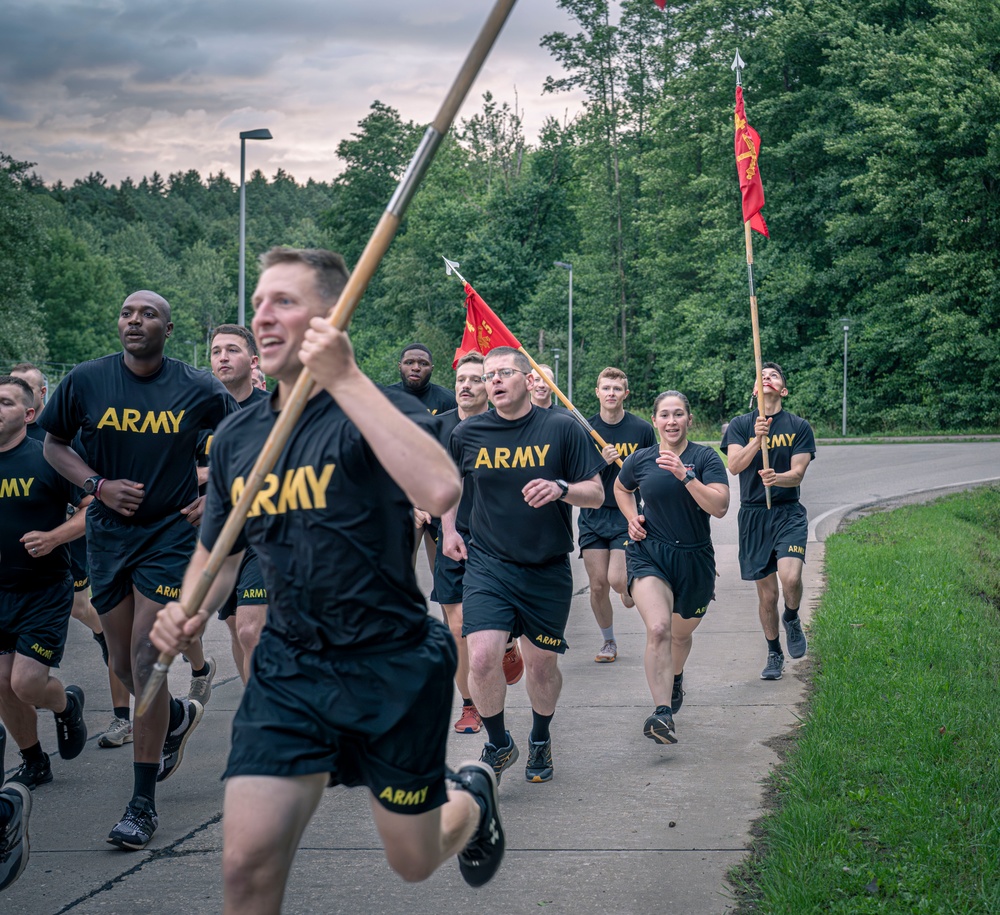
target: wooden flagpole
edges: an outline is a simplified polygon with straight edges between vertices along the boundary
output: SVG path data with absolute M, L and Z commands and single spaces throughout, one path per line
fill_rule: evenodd
M 421 141 L 336 304 L 327 319 L 332 327 L 345 330 L 365 290 L 393 239 L 405 212 L 517 0 L 497 0 L 475 41 L 436 116 Z M 191 593 L 182 595 L 182 607 L 189 618 L 196 614 L 244 525 L 247 515 L 269 472 L 274 467 L 307 403 L 314 387 L 314 381 L 307 369 L 303 368 L 247 480 L 245 489 L 227 519 L 211 552 L 203 571 Z M 136 716 L 144 714 L 166 678 L 172 658 L 162 652 L 136 705 Z

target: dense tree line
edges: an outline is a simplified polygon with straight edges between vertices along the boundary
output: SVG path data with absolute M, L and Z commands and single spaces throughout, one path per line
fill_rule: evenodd
M 533 145 L 526 142 L 516 107 L 484 95 L 482 108 L 447 139 L 353 322 L 352 333 L 362 366 L 377 380 L 393 381 L 399 345 L 419 338 L 434 349 L 441 379 L 463 329 L 462 291 L 444 272 L 441 255 L 460 261 L 463 273 L 539 360 L 550 361 L 567 347 L 567 275 L 553 261 L 571 262 L 574 269 L 574 392 L 582 411 L 595 409 L 592 380 L 604 365 L 617 364 L 630 375 L 634 409 L 645 413 L 656 391 L 672 386 L 688 393 L 702 422 L 715 423 L 745 408 L 753 370 L 745 255 L 733 150 L 733 52 L 742 53 L 748 117 L 763 137 L 761 167 L 771 239 L 754 241 L 764 356 L 782 363 L 790 375 L 791 407 L 827 430 L 840 427 L 843 321 L 850 323 L 849 410 L 851 431 L 990 429 L 1000 423 L 1000 299 L 997 292 L 1000 216 L 1000 21 L 990 0 L 833 0 L 827 3 L 692 0 L 659 10 L 651 0 L 622 0 L 616 22 L 606 0 L 557 0 L 577 24 L 571 33 L 544 36 L 557 72 L 545 85 L 558 111 L 558 92 L 575 87 L 586 92 L 586 110 L 569 124 L 550 119 Z M 149 287 L 166 295 L 174 307 L 173 355 L 204 365 L 207 328 L 237 316 L 238 187 L 222 173 L 204 178 L 194 171 L 110 185 L 98 171 L 67 185 L 45 186 L 27 164 L 4 155 L 0 169 L 0 365 L 23 358 L 70 364 L 115 349 L 114 309 L 128 291 Z M 356 260 L 423 132 L 377 100 L 352 136 L 337 147 L 343 171 L 332 183 L 299 182 L 280 169 L 270 180 L 257 170 L 248 180 L 248 291 L 257 277 L 253 255 L 276 243 L 331 246 Z

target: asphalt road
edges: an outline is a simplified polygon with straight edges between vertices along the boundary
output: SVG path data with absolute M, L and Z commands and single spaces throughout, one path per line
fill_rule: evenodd
M 745 856 L 751 823 L 760 813 L 762 782 L 777 760 L 767 742 L 799 725 L 803 685 L 792 662 L 780 682 L 759 681 L 765 655 L 752 586 L 740 581 L 736 559 L 736 488 L 729 516 L 713 525 L 720 572 L 718 596 L 698 630 L 685 678 L 687 697 L 677 720 L 679 744 L 660 748 L 640 734 L 651 704 L 642 669 L 643 629 L 635 611 L 615 610 L 620 659 L 610 666 L 592 663 L 601 641 L 590 611 L 582 562 L 573 560 L 577 591 L 567 635 L 571 648 L 563 660 L 564 690 L 553 724 L 555 779 L 544 786 L 525 783 L 516 767 L 505 775 L 500 794 L 508 838 L 507 858 L 495 881 L 482 891 L 469 889 L 451 862 L 420 886 L 404 884 L 385 865 L 363 790 L 331 789 L 307 831 L 289 883 L 284 911 L 291 913 L 467 913 L 471 912 L 674 913 L 714 915 L 733 909 L 725 874 Z M 205 646 L 220 662 L 214 695 L 178 774 L 158 790 L 159 830 L 145 852 L 123 853 L 103 841 L 127 804 L 132 783 L 130 749 L 98 749 L 97 737 L 112 715 L 99 649 L 81 625 L 74 623 L 60 677 L 85 689 L 90 742 L 81 757 L 66 763 L 57 757 L 51 714 L 41 714 L 42 746 L 53 755 L 54 783 L 37 789 L 31 823 L 32 857 L 23 877 L 0 897 L 0 912 L 32 915 L 154 912 L 164 915 L 220 911 L 222 772 L 228 748 L 229 724 L 241 694 L 224 624 L 212 622 Z M 822 446 L 802 489 L 811 520 L 805 606 L 812 609 L 822 588 L 822 541 L 850 507 L 1000 477 L 1000 443 Z M 508 721 L 522 750 L 531 722 L 522 682 L 508 692 Z M 478 757 L 483 737 L 451 735 L 451 763 Z M 169 676 L 172 690 L 186 693 L 185 673 L 177 664 Z M 422 583 L 430 589 L 423 556 L 419 557 Z M 13 770 L 16 754 L 9 747 L 6 770 Z

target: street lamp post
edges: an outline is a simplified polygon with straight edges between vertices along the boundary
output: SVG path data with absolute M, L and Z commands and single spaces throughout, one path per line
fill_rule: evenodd
M 569 402 L 573 403 L 573 268 L 571 263 L 556 261 L 553 265 L 569 270 L 568 311 L 568 332 L 567 355 L 567 394 Z
M 558 387 L 559 379 L 559 370 L 560 350 L 556 349 L 553 349 L 554 365 L 554 382 Z
M 842 436 L 846 437 L 847 433 L 847 370 L 848 340 L 849 324 L 845 321 L 843 324 L 844 342 L 843 351 L 843 390 L 842 413 Z
M 246 327 L 245 296 L 245 229 L 246 217 L 245 172 L 245 140 L 269 140 L 273 137 L 268 129 L 256 129 L 240 132 L 240 202 L 239 225 L 239 265 L 238 288 L 238 324 Z

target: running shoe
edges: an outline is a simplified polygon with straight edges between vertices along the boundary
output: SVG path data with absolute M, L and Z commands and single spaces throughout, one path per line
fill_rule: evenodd
M 677 743 L 674 724 L 671 712 L 655 712 L 646 719 L 643 728 L 643 734 L 647 737 L 662 744 L 673 744 Z
M 133 724 L 131 720 L 114 717 L 110 723 L 107 730 L 98 740 L 98 746 L 102 748 L 115 748 L 120 747 L 124 744 L 133 742 Z
M 672 690 L 671 703 L 672 712 L 676 713 L 681 708 L 685 692 L 682 687 L 683 677 L 683 672 L 674 678 Z
M 120 848 L 130 850 L 141 850 L 148 844 L 158 825 L 158 817 L 151 803 L 143 797 L 138 797 L 131 800 L 122 818 L 109 834 L 106 841 Z
M 203 676 L 192 676 L 189 689 L 188 699 L 199 702 L 203 707 L 207 705 L 212 694 L 212 685 L 217 669 L 217 664 L 213 656 L 206 658 L 206 665 L 209 669 L 207 674 Z
M 502 772 L 511 766 L 519 758 L 519 751 L 509 731 L 506 732 L 508 743 L 504 748 L 498 748 L 490 742 L 486 742 L 479 760 L 492 767 L 498 785 L 499 784 Z
M 459 719 L 454 725 L 455 732 L 469 734 L 480 732 L 482 726 L 481 717 L 474 705 L 464 705 Z
M 0 826 L 0 892 L 18 880 L 28 862 L 30 849 L 28 832 L 29 818 L 32 806 L 32 797 L 28 787 L 18 782 L 8 782 L 0 792 L 0 797 L 12 805 L 14 814 Z
M 600 663 L 611 663 L 615 661 L 617 656 L 617 645 L 616 640 L 610 639 L 604 642 L 603 646 L 595 657 L 595 662 Z
M 525 771 L 525 777 L 528 782 L 537 783 L 546 782 L 552 779 L 553 775 L 552 749 L 551 738 L 541 742 L 537 742 L 529 738 L 528 745 L 528 760 Z
M 517 641 L 516 640 L 511 643 L 511 647 L 506 650 L 503 659 L 503 671 L 507 685 L 514 685 L 521 679 L 524 669 L 524 662 L 519 650 Z
M 786 635 L 786 643 L 789 654 L 794 660 L 802 657 L 806 654 L 807 648 L 807 640 L 802 628 L 801 620 L 797 617 L 790 621 L 782 620 Z
M 42 760 L 31 762 L 23 761 L 7 781 L 7 784 L 14 782 L 21 784 L 32 790 L 36 787 L 54 781 L 48 754 L 42 753 Z
M 63 713 L 54 713 L 56 727 L 58 748 L 61 757 L 68 760 L 75 758 L 82 752 L 86 744 L 88 734 L 86 724 L 83 717 L 84 705 L 84 693 L 79 686 L 72 685 L 66 688 L 67 705 Z
M 504 856 L 505 836 L 499 813 L 497 781 L 490 767 L 482 762 L 467 762 L 449 778 L 461 790 L 468 791 L 476 801 L 482 812 L 478 827 L 467 845 L 458 855 L 460 871 L 467 884 L 474 887 L 482 886 L 494 876 Z
M 784 656 L 780 652 L 768 651 L 766 666 L 760 674 L 760 678 L 766 680 L 780 680 L 782 677 L 782 672 L 784 664 Z
M 179 700 L 184 706 L 184 716 L 180 725 L 173 731 L 168 734 L 161 753 L 160 766 L 157 776 L 157 782 L 165 781 L 174 774 L 181 764 L 186 743 L 200 722 L 204 712 L 203 706 L 198 701 L 185 698 Z

